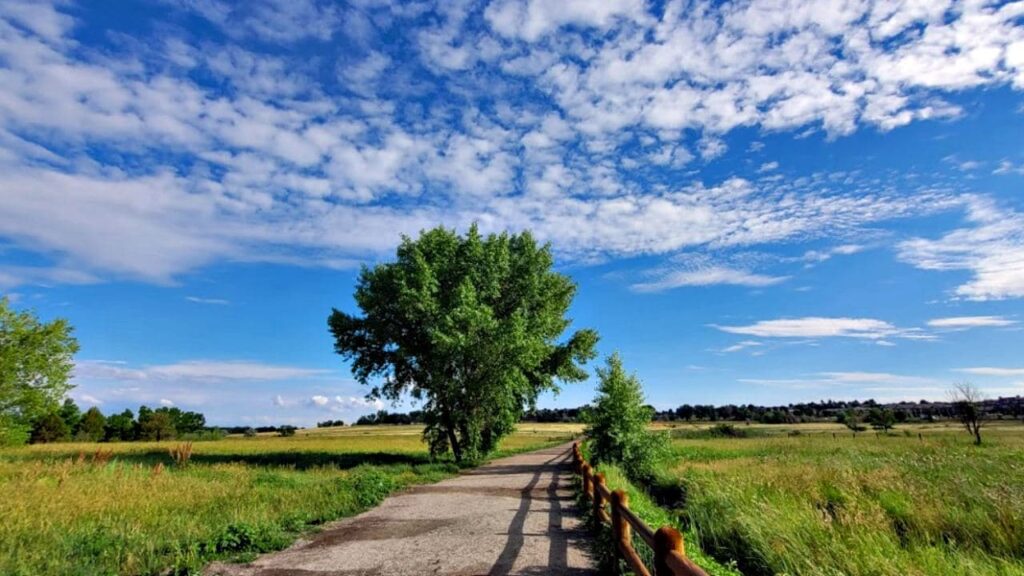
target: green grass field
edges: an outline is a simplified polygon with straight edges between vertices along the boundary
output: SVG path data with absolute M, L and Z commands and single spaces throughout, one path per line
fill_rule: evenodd
M 438 481 L 458 471 L 450 461 L 431 462 L 420 438 L 420 426 L 377 426 L 309 430 L 290 438 L 266 436 L 194 443 L 192 460 L 185 466 L 174 465 L 167 449 L 178 443 L 52 444 L 0 450 L 0 573 L 6 576 L 37 575 L 191 574 L 213 558 L 247 559 L 257 553 L 285 547 L 299 535 L 331 520 L 351 515 L 373 506 L 393 491 L 412 484 Z M 508 453 L 563 442 L 582 428 L 578 425 L 524 425 L 502 443 L 501 452 Z M 113 450 L 110 460 L 96 459 L 96 450 Z
M 1009 423 L 987 427 L 983 446 L 973 447 L 968 436 L 953 425 L 901 426 L 888 437 L 865 431 L 854 438 L 843 427 L 827 424 L 799 426 L 736 426 L 750 438 L 714 437 L 703 427 L 682 426 L 672 430 L 674 459 L 666 474 L 681 482 L 685 495 L 683 510 L 692 534 L 705 550 L 724 560 L 733 560 L 746 576 L 783 575 L 1024 575 L 1024 425 Z

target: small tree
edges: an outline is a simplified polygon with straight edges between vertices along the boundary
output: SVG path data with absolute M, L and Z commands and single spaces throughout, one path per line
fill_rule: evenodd
M 155 411 L 148 412 L 145 420 L 142 420 L 143 411 L 140 408 L 140 438 L 146 440 L 154 440 L 158 442 L 164 440 L 173 438 L 176 432 L 171 417 L 167 412 Z
M 880 430 L 886 433 L 894 427 L 896 422 L 896 415 L 893 410 L 886 408 L 874 407 L 868 412 L 867 420 L 875 429 Z
M 6 298 L 0 298 L 0 445 L 25 443 L 32 422 L 56 410 L 59 402 L 71 387 L 69 380 L 73 369 L 72 359 L 79 347 L 72 335 L 72 329 L 66 320 L 60 319 L 47 323 L 40 322 L 31 312 L 14 312 Z
M 288 437 L 295 436 L 297 429 L 295 426 L 288 425 L 284 425 L 278 428 L 278 435 L 284 437 Z
M 35 443 L 48 443 L 66 441 L 70 439 L 70 430 L 62 417 L 56 411 L 39 417 L 34 423 L 31 432 L 30 442 Z
M 599 379 L 598 394 L 591 409 L 587 411 L 588 426 L 585 432 L 590 442 L 591 457 L 595 463 L 621 463 L 631 477 L 646 478 L 653 474 L 655 464 L 666 446 L 664 436 L 647 430 L 653 415 L 653 409 L 646 405 L 640 381 L 635 375 L 625 373 L 619 354 L 614 354 L 606 360 L 606 367 L 597 369 Z
M 974 438 L 974 445 L 980 445 L 982 441 L 981 432 L 985 417 L 982 405 L 985 399 L 984 394 L 975 386 L 967 382 L 954 384 L 954 388 L 948 392 L 957 418 L 965 428 Z
M 859 411 L 852 409 L 848 409 L 840 414 L 838 418 L 839 422 L 843 424 L 855 434 L 858 432 L 865 430 L 865 428 L 862 424 L 862 416 Z
M 97 407 L 93 406 L 87 410 L 81 419 L 75 439 L 83 441 L 94 442 L 101 440 L 104 436 L 106 419 Z

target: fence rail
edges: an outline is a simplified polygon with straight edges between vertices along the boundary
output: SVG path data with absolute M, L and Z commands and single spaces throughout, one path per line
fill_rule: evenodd
M 617 555 L 628 564 L 637 576 L 652 576 L 633 545 L 633 535 L 638 536 L 653 552 L 655 576 L 707 576 L 703 570 L 686 557 L 682 535 L 673 527 L 666 525 L 654 531 L 630 510 L 628 495 L 623 489 L 611 490 L 606 486 L 604 473 L 596 473 L 583 457 L 578 441 L 573 446 L 573 456 L 574 470 L 581 476 L 583 492 L 592 503 L 594 518 L 599 522 L 611 525 Z

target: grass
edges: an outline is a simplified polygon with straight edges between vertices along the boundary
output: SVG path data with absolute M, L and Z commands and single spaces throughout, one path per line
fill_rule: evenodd
M 629 508 L 650 527 L 655 530 L 664 525 L 679 526 L 679 521 L 674 514 L 656 504 L 645 490 L 632 483 L 621 469 L 613 465 L 603 465 L 598 470 L 605 474 L 606 484 L 610 489 L 624 489 L 629 497 Z M 696 535 L 692 530 L 683 530 L 686 556 L 712 576 L 739 576 L 739 573 L 730 562 L 723 563 L 708 555 L 702 550 Z M 633 539 L 634 548 L 644 561 L 649 570 L 654 574 L 653 553 L 644 541 L 634 534 Z M 599 555 L 605 556 L 612 551 L 614 545 L 611 540 L 611 529 L 606 527 L 598 549 Z M 603 566 L 608 566 L 609 558 L 603 556 L 600 560 Z M 622 571 L 624 565 L 618 568 L 619 573 L 629 573 Z
M 458 469 L 451 461 L 430 461 L 416 426 L 379 426 L 306 430 L 291 438 L 266 436 L 195 443 L 186 464 L 176 465 L 169 450 L 178 443 L 54 444 L 0 450 L 0 575 L 77 575 L 194 574 L 212 559 L 246 560 L 258 553 L 286 547 L 299 535 L 327 521 L 352 515 L 376 504 L 393 491 L 412 484 L 434 482 L 457 473 Z M 579 427 L 527 424 L 503 442 L 500 452 L 506 454 L 566 441 Z
M 915 575 L 964 574 L 1003 576 L 1024 575 L 1024 426 L 1007 424 L 986 429 L 982 447 L 971 446 L 969 437 L 953 426 L 903 426 L 890 436 L 862 433 L 855 437 L 837 426 L 823 425 L 759 428 L 747 437 L 725 437 L 688 431 L 673 436 L 674 462 L 666 473 L 681 485 L 685 494 L 684 512 L 689 531 L 702 547 L 720 559 L 733 560 L 746 575 Z

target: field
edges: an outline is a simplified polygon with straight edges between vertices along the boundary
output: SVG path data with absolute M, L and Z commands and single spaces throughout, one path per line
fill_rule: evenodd
M 185 465 L 174 464 L 167 450 L 177 443 L 51 444 L 0 450 L 0 574 L 7 576 L 36 575 L 191 574 L 213 558 L 247 559 L 257 553 L 282 548 L 321 523 L 357 513 L 374 505 L 393 491 L 412 484 L 438 481 L 459 471 L 450 461 L 430 462 L 416 425 L 317 429 L 301 432 L 290 438 L 266 436 L 194 443 L 192 459 Z M 574 425 L 524 425 L 502 443 L 501 452 L 509 453 L 565 441 L 582 428 Z
M 684 497 L 681 507 L 690 526 L 689 533 L 720 560 L 733 560 L 745 575 L 937 575 L 941 574 L 1024 575 L 1024 425 L 1009 423 L 987 427 L 983 446 L 973 447 L 967 434 L 952 425 L 901 426 L 889 436 L 865 432 L 853 438 L 848 430 L 831 424 L 799 426 L 736 426 L 738 437 L 715 435 L 705 427 L 673 428 L 673 460 L 665 475 L 682 486 Z

